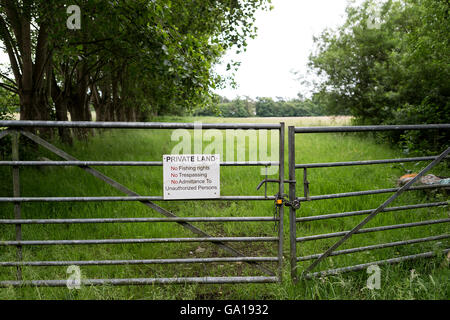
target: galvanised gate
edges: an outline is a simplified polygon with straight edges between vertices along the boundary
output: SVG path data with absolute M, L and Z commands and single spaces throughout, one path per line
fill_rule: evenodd
M 323 276 L 365 269 L 372 265 L 390 264 L 413 259 L 431 257 L 437 253 L 432 251 L 359 264 L 313 272 L 322 261 L 329 257 L 364 252 L 372 250 L 418 244 L 433 241 L 448 239 L 450 235 L 448 231 L 442 234 L 419 238 L 374 244 L 337 250 L 343 244 L 354 235 L 391 230 L 439 224 L 448 224 L 450 220 L 448 216 L 442 219 L 432 219 L 425 221 L 413 222 L 368 228 L 362 228 L 376 216 L 398 211 L 434 207 L 448 206 L 449 201 L 405 205 L 394 207 L 387 207 L 405 191 L 442 188 L 449 189 L 449 185 L 431 185 L 411 186 L 449 155 L 450 150 L 448 146 L 440 155 L 432 157 L 422 157 L 324 163 L 312 163 L 300 164 L 296 163 L 295 154 L 296 148 L 308 153 L 296 144 L 295 138 L 298 134 L 305 140 L 308 133 L 324 134 L 329 133 L 345 133 L 418 130 L 450 130 L 450 124 L 440 125 L 359 126 L 329 127 L 289 127 L 288 132 L 289 156 L 289 202 L 291 203 L 289 215 L 290 229 L 290 254 L 291 276 L 294 280 L 299 277 L 298 264 L 313 260 L 311 264 L 305 266 L 301 271 L 302 277 L 307 278 L 315 276 Z M 421 162 L 432 161 L 411 180 L 400 188 L 393 188 L 345 192 L 334 194 L 310 195 L 310 185 L 315 183 L 308 180 L 308 170 L 319 170 L 323 168 L 349 167 L 411 162 Z M 394 194 L 376 208 L 364 210 L 335 213 L 323 212 L 317 215 L 309 216 L 303 214 L 300 204 L 312 201 L 317 201 L 374 195 L 392 193 Z M 357 216 L 366 216 L 353 229 L 336 232 L 297 237 L 297 227 L 310 223 L 328 223 L 332 225 L 339 225 L 339 220 Z M 302 245 L 306 242 L 333 238 L 341 238 L 322 252 L 299 257 L 297 252 L 302 250 Z M 303 180 L 296 184 L 296 170 L 303 170 Z M 303 196 L 298 198 L 296 185 L 303 185 Z M 446 253 L 450 251 L 448 244 L 441 252 Z
M 0 127 L 8 128 L 0 132 L 0 139 L 8 135 L 12 137 L 12 161 L 0 161 L 0 166 L 12 166 L 13 186 L 13 197 L 1 197 L 0 202 L 14 203 L 14 219 L 5 219 L 6 214 L 2 214 L 1 224 L 15 227 L 15 239 L 3 239 L 0 246 L 16 246 L 16 261 L 0 261 L 0 267 L 16 268 L 17 279 L 0 281 L 0 287 L 13 286 L 67 286 L 67 280 L 40 279 L 22 279 L 22 267 L 76 266 L 175 264 L 244 263 L 249 265 L 264 276 L 176 277 L 82 279 L 82 285 L 129 285 L 195 283 L 256 283 L 281 282 L 283 270 L 284 205 L 289 207 L 289 255 L 292 279 L 296 280 L 299 275 L 297 268 L 299 262 L 313 260 L 312 264 L 303 270 L 302 276 L 309 277 L 363 269 L 373 264 L 393 263 L 406 260 L 433 256 L 436 252 L 428 252 L 317 272 L 310 272 L 323 260 L 331 256 L 440 240 L 450 238 L 448 233 L 422 238 L 370 245 L 342 250 L 336 249 L 353 235 L 425 225 L 449 223 L 449 218 L 370 228 L 362 227 L 380 213 L 430 207 L 447 206 L 449 201 L 406 205 L 388 208 L 389 204 L 405 191 L 426 189 L 445 188 L 439 185 L 412 187 L 414 183 L 440 162 L 445 159 L 450 151 L 448 147 L 440 156 L 399 159 L 371 160 L 331 163 L 295 164 L 295 135 L 308 133 L 357 132 L 399 130 L 449 130 L 450 125 L 371 126 L 357 127 L 311 127 L 305 128 L 289 127 L 288 137 L 289 155 L 288 161 L 289 179 L 284 178 L 284 152 L 285 130 L 284 123 L 276 124 L 202 124 L 203 129 L 234 130 L 274 130 L 279 132 L 279 162 L 222 162 L 220 166 L 279 166 L 278 179 L 264 179 L 257 187 L 265 186 L 264 195 L 247 196 L 237 195 L 222 195 L 217 201 L 274 201 L 275 216 L 272 209 L 259 217 L 249 216 L 229 217 L 225 216 L 181 217 L 154 203 L 165 200 L 160 196 L 139 194 L 102 173 L 92 166 L 128 166 L 161 167 L 161 161 L 81 161 L 32 133 L 25 128 L 86 128 L 164 130 L 173 129 L 195 129 L 195 125 L 188 123 L 134 123 L 18 121 L 0 121 Z M 223 257 L 163 259 L 101 260 L 41 261 L 24 261 L 21 253 L 29 247 L 56 245 L 79 245 L 124 244 L 185 243 L 212 243 L 228 256 Z M 404 187 L 311 196 L 309 192 L 308 169 L 350 166 L 372 165 L 390 163 L 433 161 Z M 76 166 L 121 192 L 126 196 L 89 197 L 25 197 L 20 194 L 19 168 L 24 166 Z M 37 224 L 100 224 L 104 223 L 177 223 L 196 235 L 191 238 L 81 239 L 40 240 L 22 239 L 22 226 Z M 102 201 L 115 202 L 139 202 L 163 216 L 158 218 L 151 217 L 133 218 L 128 217 L 87 219 L 82 217 L 66 219 L 22 219 L 21 203 L 46 202 L 98 202 Z M 377 194 L 392 193 L 394 194 L 377 208 L 357 211 L 307 216 L 303 216 L 301 206 L 303 202 Z M 276 224 L 272 236 L 214 237 L 191 223 L 243 222 L 256 222 Z M 301 237 L 297 237 L 297 225 L 301 223 L 339 219 L 358 215 L 367 216 L 352 230 Z M 19 161 L 19 134 L 24 136 L 60 157 L 64 161 Z M 273 243 L 276 248 L 276 256 L 249 256 L 233 247 L 236 242 L 250 243 L 265 242 Z M 298 243 L 336 237 L 342 238 L 322 253 L 298 257 Z M 296 172 L 303 169 L 303 197 L 297 197 Z M 278 183 L 278 192 L 273 196 L 267 194 L 267 183 Z M 284 184 L 289 185 L 289 195 L 285 193 Z M 267 267 L 267 263 L 276 264 L 276 268 Z M 442 252 L 449 252 L 448 247 Z
M 208 216 L 196 217 L 180 217 L 155 203 L 155 201 L 165 201 L 161 195 L 141 195 L 121 184 L 92 166 L 128 166 L 159 167 L 163 166 L 162 161 L 81 161 L 26 129 L 31 128 L 88 128 L 111 129 L 138 129 L 149 130 L 196 129 L 196 123 L 137 123 L 17 121 L 0 121 L 0 127 L 8 128 L 0 133 L 0 139 L 8 135 L 12 136 L 12 161 L 1 161 L 0 166 L 12 166 L 13 184 L 13 197 L 1 197 L 0 202 L 14 203 L 14 219 L 4 219 L 7 213 L 3 211 L 0 223 L 15 228 L 15 239 L 2 239 L 0 246 L 15 246 L 17 250 L 16 261 L 0 261 L 0 268 L 17 267 L 17 279 L 0 281 L 0 287 L 15 286 L 34 286 L 63 287 L 67 285 L 67 280 L 53 279 L 22 279 L 22 268 L 60 266 L 97 266 L 130 265 L 207 264 L 217 263 L 226 264 L 245 263 L 251 265 L 253 270 L 264 275 L 250 276 L 228 276 L 214 277 L 206 275 L 201 277 L 173 277 L 86 279 L 81 279 L 81 285 L 132 285 L 194 283 L 265 283 L 281 281 L 283 256 L 283 206 L 277 206 L 277 216 L 272 211 L 264 212 L 262 216 L 226 216 L 214 215 L 207 211 Z M 210 243 L 218 247 L 225 256 L 204 258 L 148 259 L 111 260 L 31 261 L 23 261 L 23 251 L 29 248 L 55 245 L 66 246 L 97 245 L 124 245 L 137 243 L 150 245 L 160 243 L 169 245 L 173 243 Z M 76 166 L 121 192 L 125 196 L 85 197 L 25 197 L 20 194 L 20 184 L 19 169 L 25 166 Z M 193 233 L 193 238 L 147 238 L 121 239 L 68 239 L 48 240 L 30 239 L 22 230 L 22 226 L 37 224 L 111 224 L 133 223 L 176 223 Z M 81 217 L 66 219 L 22 219 L 22 203 L 48 202 L 129 202 L 139 202 L 163 216 L 159 218 L 150 217 L 134 218 L 125 217 L 115 218 L 100 218 L 88 219 Z M 282 194 L 284 186 L 284 124 L 201 124 L 202 129 L 231 130 L 278 130 L 279 143 L 279 161 L 275 162 L 222 162 L 220 166 L 232 167 L 237 166 L 254 166 L 261 167 L 278 166 L 278 194 Z M 270 228 L 273 234 L 269 236 L 223 237 L 213 236 L 191 223 L 220 223 L 237 222 L 243 223 L 258 222 L 278 226 Z M 64 161 L 19 161 L 19 136 L 23 136 L 60 157 Z M 249 256 L 233 247 L 233 243 L 272 243 L 276 248 L 277 256 Z M 268 196 L 266 183 L 265 195 L 246 196 L 236 195 L 223 195 L 213 200 L 226 202 L 243 201 L 275 201 L 279 196 Z M 276 265 L 276 268 L 268 267 L 267 264 Z M 188 201 L 203 201 L 200 199 Z

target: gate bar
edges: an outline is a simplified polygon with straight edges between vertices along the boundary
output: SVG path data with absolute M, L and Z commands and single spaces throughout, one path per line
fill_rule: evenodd
M 163 166 L 163 162 L 159 161 L 0 161 L 0 166 L 144 166 Z M 220 163 L 220 166 L 278 166 L 280 162 L 264 162 L 256 161 L 254 162 L 224 162 Z
M 358 234 L 375 232 L 382 231 L 420 226 L 427 225 L 438 224 L 443 223 L 450 222 L 450 218 L 445 218 L 447 219 L 432 220 L 417 222 L 401 224 L 377 227 L 362 229 L 355 231 L 351 234 Z M 351 231 L 346 231 L 331 233 L 315 235 L 296 238 L 296 242 L 303 242 L 324 239 L 345 236 L 353 230 L 349 230 Z
M 387 164 L 394 163 L 411 162 L 430 161 L 437 158 L 437 156 L 427 156 L 429 157 L 400 158 L 394 159 L 372 160 L 356 161 L 340 162 L 320 163 L 298 164 L 294 165 L 296 169 L 307 168 L 325 168 L 329 167 L 352 166 L 366 165 L 381 164 Z
M 430 258 L 436 256 L 435 252 L 431 251 L 431 252 L 422 253 L 418 254 L 405 256 L 383 260 L 362 264 L 352 266 L 333 269 L 306 274 L 305 273 L 304 278 L 309 279 L 319 276 L 323 276 L 334 275 L 341 273 L 353 271 L 357 271 L 365 269 L 372 265 L 394 264 L 395 263 L 422 258 Z M 443 255 L 450 252 L 450 249 L 445 249 L 441 251 Z
M 402 188 L 389 188 L 385 189 L 370 190 L 350 192 L 334 194 L 330 194 L 314 196 L 308 196 L 310 198 L 302 197 L 296 199 L 303 202 L 310 201 L 324 200 L 331 199 L 349 197 L 367 195 L 373 195 L 378 194 L 398 192 Z M 449 188 L 449 185 L 439 185 L 431 185 L 415 186 L 411 187 L 404 191 L 409 192 L 407 191 L 423 190 L 432 189 Z
M 435 236 L 423 238 L 406 240 L 404 241 L 399 241 L 374 245 L 367 246 L 354 248 L 335 251 L 330 254 L 330 256 L 333 256 L 353 253 L 378 249 L 381 249 L 391 247 L 400 246 L 418 243 L 427 242 L 445 239 L 450 238 L 450 234 L 445 234 L 443 235 Z M 296 258 L 298 261 L 303 261 L 312 260 L 317 258 L 321 256 L 321 254 L 315 254 Z
M 200 263 L 224 263 L 247 262 L 278 262 L 278 257 L 227 257 L 225 258 L 204 258 L 182 259 L 153 259 L 131 260 L 106 260 L 62 261 L 34 261 L 12 262 L 0 262 L 0 267 L 25 266 L 59 266 L 76 265 L 80 266 L 103 265 L 130 265 L 153 264 L 167 264 Z
M 66 224 L 78 224 L 101 223 L 149 223 L 182 222 L 258 222 L 265 221 L 267 222 L 276 221 L 276 219 L 272 217 L 187 217 L 185 218 L 102 218 L 80 219 L 4 219 L 0 219 L 0 224 Z
M 375 210 L 360 223 L 354 228 L 350 231 L 341 239 L 332 246 L 316 260 L 304 271 L 307 273 L 320 263 L 324 259 L 355 233 L 357 232 L 366 224 L 391 203 L 406 190 L 409 188 L 417 181 L 426 173 L 439 163 L 450 153 L 450 148 L 447 148 L 442 154 L 433 161 L 425 168 L 418 173 L 418 175 L 408 182 L 393 195 Z M 449 221 L 450 219 L 443 219 Z M 450 125 L 447 126 L 450 128 Z
M 16 197 L 18 198 L 10 197 L 1 197 L 0 202 L 117 202 L 136 201 L 140 202 L 147 201 L 169 201 L 173 202 L 180 201 L 185 201 L 178 199 L 165 199 L 161 196 L 100 196 L 98 197 Z M 277 198 L 274 196 L 223 196 L 218 198 L 204 199 L 192 199 L 198 201 L 251 201 L 274 200 Z
M 346 217 L 359 215 L 370 214 L 374 209 L 367 209 L 369 210 L 352 211 L 348 212 L 328 214 L 313 216 L 304 217 L 296 218 L 296 222 L 305 222 L 321 220 L 338 218 L 342 218 Z M 434 207 L 444 206 L 448 206 L 450 203 L 449 201 L 430 203 L 409 205 L 387 208 L 386 208 L 381 212 L 389 212 L 407 210 Z
M 143 285 L 166 284 L 186 284 L 190 283 L 203 284 L 221 284 L 244 283 L 273 283 L 278 282 L 278 277 L 269 277 L 259 276 L 257 277 L 190 277 L 168 278 L 142 278 L 120 279 L 81 279 L 79 283 L 83 286 L 91 286 L 112 285 L 116 286 L 127 285 Z M 29 280 L 25 281 L 0 281 L 0 287 L 67 287 L 68 281 L 66 280 Z
M 175 243 L 198 242 L 210 242 L 215 244 L 223 242 L 269 242 L 278 241 L 278 237 L 206 237 L 202 238 L 151 238 L 147 239 L 143 238 L 135 239 L 105 239 L 83 240 L 33 240 L 11 241 L 0 241 L 0 246 L 24 246 L 47 245 L 80 245 L 103 244 L 131 244 L 154 243 Z
M 19 120 L 4 120 L 0 122 L 0 127 L 7 127 L 12 128 L 17 127 L 21 128 L 28 127 L 41 127 L 64 128 L 94 128 L 137 129 L 195 129 L 199 128 L 206 129 L 240 129 L 244 130 L 251 129 L 281 129 L 281 124 L 266 124 L 234 123 L 203 123 L 199 124 L 195 123 L 188 123 L 142 122 L 103 122 L 81 121 L 41 121 Z
M 398 130 L 412 130 L 435 129 L 450 129 L 450 124 L 427 124 L 425 125 L 382 125 L 360 126 L 342 126 L 320 127 L 295 127 L 295 133 L 323 133 L 328 132 L 328 133 L 351 132 L 368 132 Z

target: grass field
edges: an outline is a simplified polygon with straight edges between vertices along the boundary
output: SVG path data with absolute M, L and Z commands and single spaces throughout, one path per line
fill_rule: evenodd
M 79 291 L 65 288 L 0 288 L 0 299 L 450 299 L 450 276 L 448 259 L 442 255 L 435 258 L 411 261 L 381 267 L 381 289 L 369 290 L 366 286 L 368 275 L 365 270 L 310 280 L 302 280 L 295 284 L 290 280 L 288 218 L 286 209 L 283 282 L 279 284 L 192 285 L 99 287 L 82 287 Z M 24 247 L 23 259 L 27 261 L 52 260 L 90 260 L 222 257 L 229 256 L 211 243 L 185 243 L 181 244 L 141 244 L 42 246 Z M 168 154 L 177 142 L 171 140 L 171 131 L 113 130 L 98 133 L 87 142 L 77 142 L 70 147 L 60 145 L 62 149 L 81 160 L 114 160 L 161 161 L 162 154 Z M 357 134 L 307 134 L 296 136 L 296 163 L 326 162 L 393 158 L 406 156 L 400 151 L 378 142 L 372 136 Z M 97 239 L 185 237 L 193 237 L 192 233 L 174 223 L 128 223 L 117 224 L 23 225 L 22 230 L 24 240 Z M 408 169 L 417 172 L 428 163 L 412 163 L 318 169 L 310 169 L 308 175 L 312 195 L 395 187 L 397 178 Z M 119 192 L 80 169 L 69 167 L 25 167 L 20 170 L 22 196 L 123 196 Z M 263 275 L 260 271 L 244 263 L 216 263 L 212 264 L 166 265 L 81 266 L 82 278 L 129 278 L 227 276 L 252 276 Z M 139 203 L 127 202 L 92 203 L 26 203 L 22 205 L 22 218 L 88 218 L 161 217 L 158 213 Z M 273 216 L 273 202 L 259 202 L 177 201 L 158 204 L 182 217 L 221 216 Z M 449 239 L 390 248 L 332 257 L 320 264 L 319 270 L 449 248 Z M 141 195 L 162 195 L 162 167 L 98 167 L 97 169 Z M 448 224 L 435 224 L 426 226 L 354 235 L 341 249 L 449 233 Z M 376 208 L 391 195 L 389 194 L 306 202 L 297 213 L 297 217 Z M 221 167 L 221 195 L 264 195 L 264 190 L 256 191 L 256 187 L 263 178 L 258 167 Z M 347 117 L 225 119 L 221 118 L 187 118 L 167 117 L 160 121 L 185 122 L 276 122 L 285 121 L 286 125 L 309 126 L 350 124 Z M 194 223 L 200 228 L 215 236 L 275 236 L 273 222 L 227 223 Z M 420 221 L 449 218 L 448 207 L 381 213 L 365 227 L 381 226 Z M 358 216 L 329 220 L 298 223 L 297 237 L 350 230 L 365 217 Z M 23 279 L 67 279 L 66 267 L 23 267 Z M 418 191 L 404 193 L 392 206 L 449 200 L 443 194 Z M 233 243 L 232 246 L 251 256 L 276 256 L 276 243 Z M 298 244 L 298 256 L 322 252 L 339 239 L 332 238 Z M 10 167 L 0 167 L 0 197 L 12 196 L 12 180 Z M 0 246 L 0 261 L 15 261 L 16 247 Z M 14 225 L 0 225 L 0 240 L 15 240 Z M 14 280 L 16 271 L 15 267 L 0 267 L 0 280 Z M 0 204 L 0 218 L 14 218 L 13 204 Z M 444 163 L 431 171 L 437 175 L 450 175 L 448 166 Z M 42 148 L 42 155 L 53 160 L 60 160 Z M 268 195 L 274 195 L 277 191 L 274 184 L 268 186 Z M 298 183 L 298 196 L 303 194 L 302 186 Z M 309 264 L 299 263 L 299 272 Z M 287 177 L 287 147 L 286 149 L 285 177 Z M 303 173 L 299 171 L 296 178 L 301 181 Z M 265 265 L 276 270 L 276 265 L 270 263 Z

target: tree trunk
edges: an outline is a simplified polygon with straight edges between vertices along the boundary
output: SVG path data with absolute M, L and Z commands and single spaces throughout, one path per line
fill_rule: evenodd
M 84 97 L 80 97 L 78 92 L 70 95 L 68 103 L 68 108 L 71 117 L 71 121 L 86 121 L 86 116 L 84 104 Z M 88 129 L 84 128 L 74 128 L 74 133 L 77 138 L 81 140 L 87 140 L 88 136 L 89 136 Z
M 90 97 L 87 92 L 88 88 L 88 76 L 86 70 L 87 67 L 85 63 L 83 63 L 76 69 L 77 77 L 76 88 L 71 87 L 69 96 L 68 109 L 70 113 L 72 121 L 91 121 L 92 119 L 91 113 L 89 109 L 89 103 Z M 79 139 L 83 140 L 87 140 L 88 136 L 94 132 L 90 129 L 84 128 L 75 128 L 74 130 L 75 136 Z
M 135 113 L 135 109 L 131 107 L 127 107 L 129 108 L 126 108 L 126 119 L 125 121 L 131 122 L 135 122 L 136 120 Z
M 14 75 L 16 85 L 18 89 L 20 104 L 20 120 L 50 120 L 51 116 L 51 110 L 49 106 L 48 91 L 49 82 L 45 80 L 51 57 L 48 48 L 48 27 L 44 21 L 39 21 L 39 26 L 33 29 L 33 38 L 31 25 L 32 17 L 32 5 L 31 1 L 22 1 L 21 6 L 18 1 L 1 0 L 0 5 L 2 8 L 2 14 L 0 17 L 0 38 L 9 57 L 11 69 Z M 51 137 L 51 130 L 42 128 L 27 128 L 28 131 L 37 132 Z
M 52 88 L 51 93 L 53 102 L 54 102 L 56 114 L 56 121 L 68 121 L 68 117 L 67 98 L 63 94 L 62 90 L 59 88 L 54 74 L 52 72 Z M 62 142 L 67 144 L 72 145 L 73 142 L 71 133 L 70 128 L 58 128 L 58 132 Z

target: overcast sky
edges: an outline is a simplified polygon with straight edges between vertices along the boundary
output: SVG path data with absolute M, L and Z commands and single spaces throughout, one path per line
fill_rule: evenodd
M 271 0 L 274 7 L 273 11 L 257 13 L 256 24 L 258 28 L 258 38 L 248 41 L 247 52 L 243 53 L 236 57 L 231 54 L 226 54 L 224 62 L 234 57 L 242 63 L 236 75 L 235 80 L 239 87 L 235 90 L 228 88 L 221 90 L 216 90 L 217 94 L 231 98 L 238 96 L 248 96 L 254 99 L 259 96 L 291 98 L 296 97 L 298 92 L 305 92 L 306 88 L 302 88 L 299 81 L 293 73 L 295 71 L 306 74 L 308 58 L 313 48 L 313 35 L 317 35 L 327 27 L 334 27 L 344 22 L 345 18 L 345 9 L 349 1 L 345 0 Z M 218 74 L 225 75 L 225 62 L 216 68 Z

